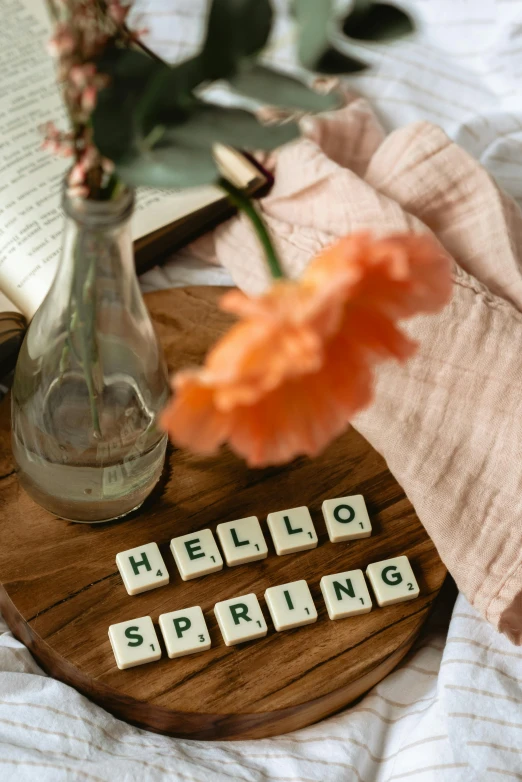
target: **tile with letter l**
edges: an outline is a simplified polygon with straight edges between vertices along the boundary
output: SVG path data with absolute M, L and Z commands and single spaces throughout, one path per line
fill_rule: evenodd
M 210 649 L 211 642 L 205 619 L 201 607 L 195 606 L 190 608 L 178 610 L 160 615 L 159 623 L 166 647 L 168 655 L 171 659 Z
M 266 517 L 277 555 L 282 555 L 317 548 L 318 539 L 308 507 L 302 506 L 295 508 L 271 513 Z
M 227 565 L 232 566 L 248 563 L 266 558 L 268 553 L 267 545 L 257 516 L 251 516 L 238 520 L 219 524 L 216 531 L 224 553 Z
M 366 571 L 378 603 L 381 607 L 417 598 L 419 594 L 419 587 L 407 556 L 400 556 L 394 558 L 370 564 Z
M 345 497 L 325 500 L 322 505 L 322 509 L 329 537 L 332 542 L 341 542 L 369 537 L 372 533 L 372 527 L 363 495 L 352 495 Z
M 317 611 L 306 580 L 301 580 L 268 588 L 265 592 L 265 597 L 273 623 L 278 632 L 313 623 L 317 620 Z
M 210 529 L 199 530 L 199 531 L 171 539 L 171 550 L 182 579 L 185 581 L 219 571 L 223 568 L 223 561 L 213 534 Z
M 320 582 L 320 586 L 330 619 L 335 620 L 370 612 L 372 608 L 372 602 L 362 570 L 361 569 L 323 576 Z
M 118 668 L 122 670 L 161 659 L 161 651 L 156 632 L 150 616 L 146 616 L 116 624 L 110 626 L 108 632 L 109 637 Z
M 169 575 L 157 544 L 153 542 L 116 554 L 116 563 L 126 589 L 129 595 L 134 595 L 165 585 L 169 583 Z
M 216 618 L 226 645 L 230 646 L 266 636 L 267 632 L 267 625 L 258 600 L 254 593 L 245 595 L 219 602 L 215 605 L 214 610 Z

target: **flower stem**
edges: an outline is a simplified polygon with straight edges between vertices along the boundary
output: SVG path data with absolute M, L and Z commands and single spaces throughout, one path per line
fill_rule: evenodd
M 227 194 L 229 200 L 233 205 L 244 213 L 250 221 L 264 250 L 266 258 L 272 276 L 275 280 L 286 278 L 267 228 L 260 214 L 248 196 L 226 179 L 220 178 L 217 185 Z

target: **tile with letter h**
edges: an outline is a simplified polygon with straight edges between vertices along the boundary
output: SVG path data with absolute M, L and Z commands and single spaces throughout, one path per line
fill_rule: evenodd
M 182 579 L 185 581 L 222 570 L 223 566 L 223 561 L 213 534 L 210 529 L 206 529 L 175 538 L 171 540 L 171 550 Z
M 369 537 L 372 533 L 372 528 L 363 495 L 353 495 L 345 497 L 325 500 L 322 505 L 323 512 L 329 537 L 332 542 L 341 542 Z
M 169 583 L 169 575 L 157 544 L 153 542 L 117 554 L 116 563 L 126 589 L 129 595 L 135 595 L 165 585 Z

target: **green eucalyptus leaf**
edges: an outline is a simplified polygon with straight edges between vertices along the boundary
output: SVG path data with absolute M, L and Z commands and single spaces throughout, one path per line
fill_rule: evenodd
M 334 94 L 320 94 L 294 78 L 260 65 L 240 71 L 229 79 L 230 84 L 237 92 L 257 100 L 268 105 L 307 111 L 324 111 L 338 108 L 341 102 L 339 97 Z
M 213 0 L 208 17 L 206 37 L 202 54 L 206 75 L 210 81 L 229 77 L 236 72 L 241 61 L 254 55 L 264 47 L 269 37 L 273 19 L 273 12 L 270 0 Z
M 381 41 L 392 40 L 410 34 L 414 29 L 413 23 L 409 16 L 402 10 L 389 4 L 368 2 L 368 0 L 356 0 L 353 11 L 345 20 L 343 26 L 344 35 L 358 40 Z

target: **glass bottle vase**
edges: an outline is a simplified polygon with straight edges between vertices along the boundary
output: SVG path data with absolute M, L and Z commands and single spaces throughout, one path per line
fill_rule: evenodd
M 129 221 L 134 207 L 134 193 L 125 189 L 115 200 L 104 201 L 64 198 L 65 226 L 60 264 L 50 291 L 32 321 L 25 338 L 16 367 L 12 397 L 12 446 L 22 485 L 37 503 L 56 515 L 73 521 L 98 522 L 119 518 L 140 506 L 160 478 L 165 458 L 166 436 L 156 427 L 156 418 L 169 396 L 164 357 L 137 283 Z

